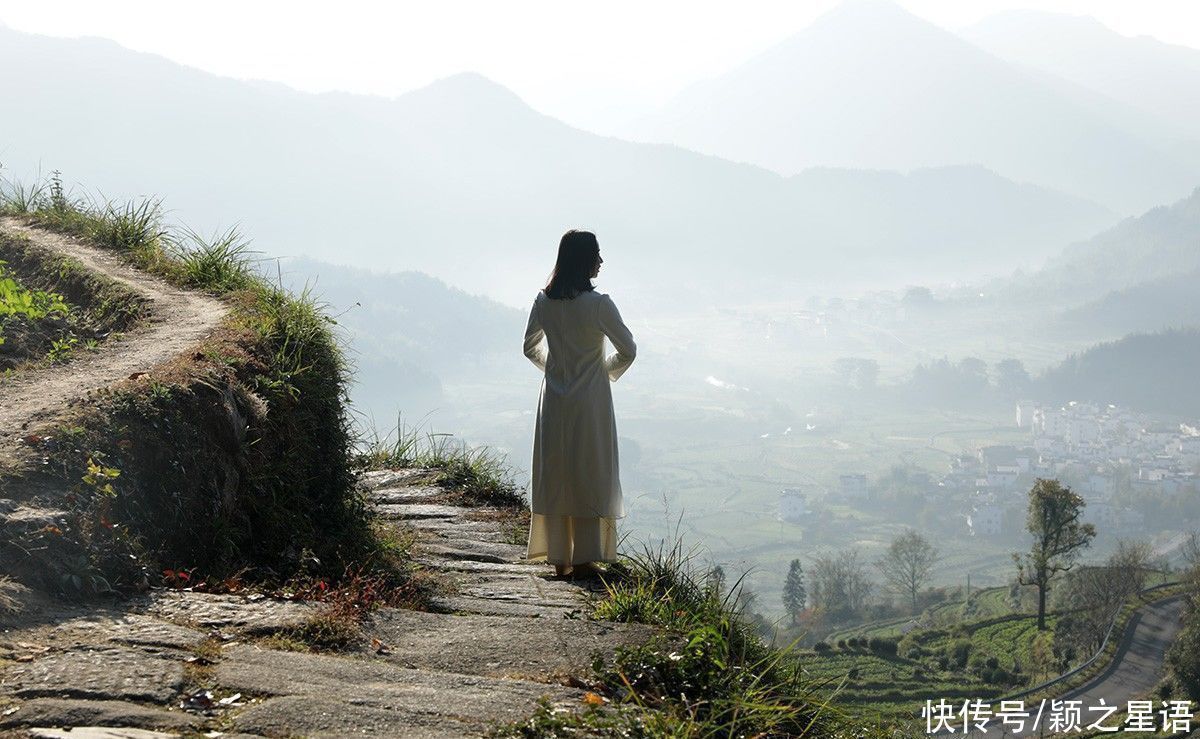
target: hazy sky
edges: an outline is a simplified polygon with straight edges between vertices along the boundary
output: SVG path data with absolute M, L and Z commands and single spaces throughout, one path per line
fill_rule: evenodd
M 110 38 L 131 49 L 151 52 L 222 75 L 275 80 L 306 91 L 338 90 L 393 95 L 457 72 L 475 70 L 511 88 L 536 108 L 584 127 L 603 129 L 633 117 L 639 109 L 652 106 L 690 82 L 721 72 L 804 27 L 839 0 L 747 0 L 716 2 L 705 0 L 610 0 L 602 4 L 571 0 L 446 0 L 403 2 L 238 0 L 98 2 L 94 0 L 57 0 L 51 3 L 0 0 L 0 22 L 20 30 L 62 36 L 92 35 Z M 1093 16 L 1124 35 L 1148 34 L 1163 40 L 1200 48 L 1200 0 L 899 0 L 903 7 L 946 28 L 957 28 L 1007 8 L 1029 8 Z

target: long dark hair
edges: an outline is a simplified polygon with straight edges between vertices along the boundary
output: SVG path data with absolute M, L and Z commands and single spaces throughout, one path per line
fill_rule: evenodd
M 599 258 L 599 244 L 593 232 L 572 229 L 567 231 L 560 240 L 556 263 L 545 289 L 546 296 L 553 299 L 574 299 L 579 293 L 595 290 L 591 280 L 592 273 Z

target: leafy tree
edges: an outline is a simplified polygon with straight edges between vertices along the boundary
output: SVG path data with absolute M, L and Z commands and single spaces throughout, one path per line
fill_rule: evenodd
M 922 286 L 912 286 L 907 289 L 902 299 L 902 304 L 911 308 L 921 308 L 921 309 L 933 307 L 936 303 L 933 293 L 928 287 Z
M 841 357 L 834 361 L 833 365 L 835 374 L 840 378 L 845 385 L 852 388 L 868 390 L 876 387 L 880 370 L 879 363 L 875 360 L 869 358 L 853 357 Z
M 783 600 L 786 612 L 791 616 L 793 626 L 796 625 L 799 613 L 804 609 L 807 599 L 807 595 L 804 583 L 802 564 L 798 558 L 791 561 L 783 592 Z
M 924 402 L 930 402 L 940 405 L 953 405 L 957 407 L 965 403 L 977 403 L 985 397 L 989 387 L 988 366 L 983 360 L 975 357 L 966 357 L 953 364 L 947 357 L 931 361 L 928 365 L 919 364 L 914 368 L 908 384 L 909 391 Z
M 938 550 L 920 534 L 911 529 L 894 538 L 886 552 L 876 563 L 885 581 L 893 591 L 909 599 L 914 613 L 918 610 L 918 594 L 931 577 L 932 569 L 938 559 Z
M 994 367 L 997 389 L 1007 398 L 1015 398 L 1025 394 L 1031 389 L 1032 383 L 1031 377 L 1020 360 L 1010 358 L 999 361 Z
M 1070 570 L 1081 550 L 1089 545 L 1095 534 L 1095 527 L 1080 521 L 1085 502 L 1080 496 L 1053 479 L 1037 479 L 1030 491 L 1026 527 L 1033 537 L 1031 550 L 1023 554 L 1013 554 L 1018 570 L 1018 582 L 1023 585 L 1032 585 L 1038 588 L 1038 630 L 1045 631 L 1046 598 L 1053 577 L 1058 573 Z
M 958 361 L 957 368 L 964 384 L 970 391 L 982 393 L 988 386 L 987 364 L 981 358 L 967 356 Z

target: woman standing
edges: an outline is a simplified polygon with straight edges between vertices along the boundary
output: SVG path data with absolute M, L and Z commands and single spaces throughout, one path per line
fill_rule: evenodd
M 571 230 L 561 238 L 555 268 L 545 289 L 538 294 L 532 307 L 524 341 L 524 354 L 544 373 L 534 435 L 532 473 L 532 515 L 527 557 L 553 563 L 559 577 L 576 570 L 593 569 L 590 563 L 616 561 L 616 519 L 624 515 L 619 473 L 617 437 L 610 382 L 618 379 L 634 360 L 637 348 L 612 299 L 595 291 L 592 281 L 602 265 L 597 239 L 592 232 Z M 605 356 L 604 337 L 610 340 L 616 352 Z

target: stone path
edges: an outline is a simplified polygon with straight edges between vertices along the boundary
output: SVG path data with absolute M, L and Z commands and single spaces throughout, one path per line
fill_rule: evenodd
M 322 654 L 273 649 L 262 636 L 301 623 L 318 611 L 314 603 L 160 590 L 110 604 L 67 606 L 27 593 L 27 608 L 7 623 L 0 617 L 0 735 L 52 737 L 154 737 L 214 731 L 224 736 L 333 736 L 456 737 L 481 735 L 496 722 L 526 718 L 542 699 L 569 708 L 582 708 L 584 692 L 576 686 L 596 653 L 609 654 L 619 645 L 644 642 L 652 636 L 649 627 L 588 620 L 590 591 L 582 585 L 553 578 L 549 567 L 522 563 L 523 547 L 513 544 L 494 510 L 444 505 L 445 491 L 432 484 L 428 470 L 366 473 L 363 480 L 384 518 L 417 531 L 419 560 L 451 582 L 451 590 L 436 600 L 436 613 L 384 608 L 368 620 L 364 645 L 350 653 Z M 187 699 L 199 689 L 212 690 L 212 698 Z

